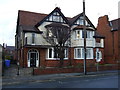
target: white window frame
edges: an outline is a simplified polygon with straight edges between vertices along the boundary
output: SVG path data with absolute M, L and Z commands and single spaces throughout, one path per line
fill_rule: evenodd
M 74 50 L 74 59 L 84 59 L 84 54 L 83 56 L 84 53 L 83 52 L 84 48 L 76 48 Z M 78 58 L 78 51 L 77 53 L 78 49 L 80 50 L 80 56 L 82 57 Z
M 53 15 L 53 21 L 58 22 L 60 22 L 60 16 L 56 15 Z
M 74 59 L 84 59 L 84 48 L 74 48 Z M 90 57 L 88 57 L 88 53 L 87 51 L 86 58 L 87 59 L 93 59 L 93 48 L 86 48 L 86 51 L 90 50 L 90 55 L 91 53 Z M 81 57 L 78 56 L 78 51 L 76 50 L 80 49 L 80 55 Z
M 31 53 L 36 53 L 36 67 L 39 67 L 39 53 L 37 49 L 30 49 L 27 53 L 27 66 L 30 67 L 30 61 Z
M 75 40 L 80 39 L 82 39 L 82 30 L 75 30 L 74 32 L 74 36 Z M 78 32 L 79 32 L 79 33 L 78 34 Z
M 94 35 L 94 32 L 92 31 L 87 31 L 87 37 L 88 39 L 92 39 Z
M 35 45 L 35 40 L 36 34 L 34 33 L 32 33 L 32 35 L 31 39 L 32 45 Z
M 87 48 L 86 51 L 87 52 L 86 56 L 87 59 L 93 59 L 93 48 Z M 88 49 L 90 52 L 89 51 L 90 57 L 88 57 L 88 51 L 87 53 Z
M 47 51 L 47 59 L 53 60 L 57 60 L 55 59 L 59 60 L 59 58 L 54 58 L 54 48 L 48 48 Z M 68 59 L 68 49 L 65 49 L 65 58 L 63 59 Z M 49 50 L 52 49 L 52 56 L 51 54 L 52 57 L 50 59 L 49 54 Z

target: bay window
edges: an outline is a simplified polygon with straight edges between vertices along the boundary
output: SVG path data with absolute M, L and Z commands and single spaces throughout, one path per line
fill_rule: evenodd
M 48 48 L 47 53 L 47 59 L 55 59 L 59 58 L 58 55 L 54 50 L 54 48 Z M 64 59 L 67 59 L 68 57 L 68 49 L 65 49 L 64 52 Z
M 84 30 L 76 30 L 74 33 L 75 40 L 76 39 L 80 39 L 84 38 Z M 86 31 L 86 38 L 93 38 L 94 34 L 94 31 Z
M 77 59 L 84 59 L 84 48 L 75 48 L 74 51 L 74 58 Z M 87 55 L 86 53 L 86 58 L 89 59 L 93 59 L 93 48 L 87 48 L 86 51 Z

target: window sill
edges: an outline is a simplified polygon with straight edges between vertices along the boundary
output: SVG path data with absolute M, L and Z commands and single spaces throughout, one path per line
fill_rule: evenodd
M 73 58 L 79 60 L 77 59 L 81 60 L 84 60 L 84 58 Z M 85 58 L 88 60 L 92 60 L 94 58 Z
M 46 58 L 46 60 L 61 60 L 58 58 Z M 68 60 L 68 58 L 64 58 L 64 60 Z

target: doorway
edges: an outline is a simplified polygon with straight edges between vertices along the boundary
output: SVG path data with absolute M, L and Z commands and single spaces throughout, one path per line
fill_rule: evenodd
M 39 52 L 37 50 L 31 49 L 33 50 L 29 50 L 28 53 L 28 67 L 38 67 L 39 65 Z

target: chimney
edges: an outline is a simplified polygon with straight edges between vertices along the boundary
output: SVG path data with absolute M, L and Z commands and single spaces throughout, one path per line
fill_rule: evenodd
M 5 49 L 7 46 L 7 44 L 3 43 L 3 48 Z
M 104 25 L 109 24 L 109 20 L 108 15 L 105 15 L 98 18 L 98 25 L 96 26 L 102 25 L 100 24 Z

